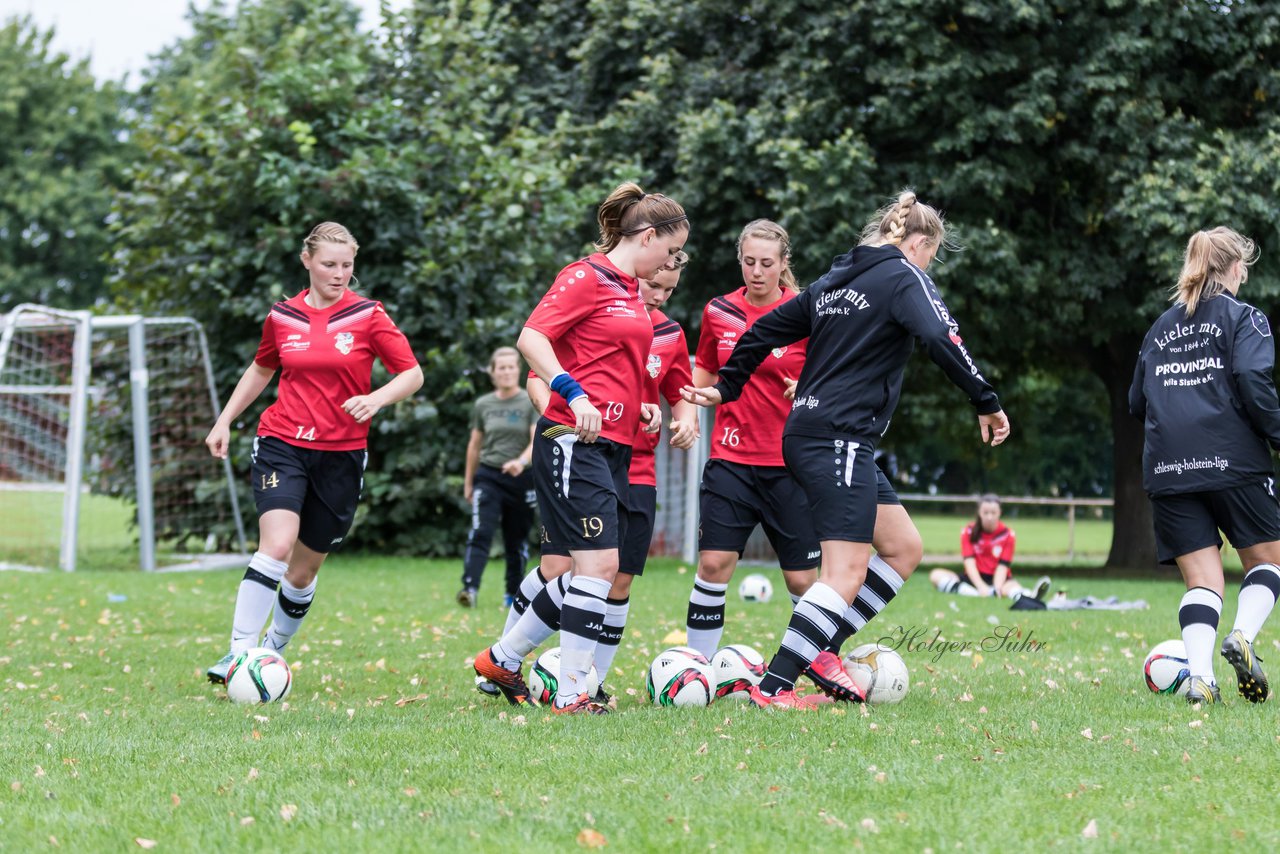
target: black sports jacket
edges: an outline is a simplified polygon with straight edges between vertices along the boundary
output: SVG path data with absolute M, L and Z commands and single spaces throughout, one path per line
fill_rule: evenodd
M 785 303 L 758 320 L 738 343 L 731 358 L 719 373 L 717 388 L 726 402 L 736 399 L 749 376 L 773 348 L 809 337 L 807 356 L 784 433 L 822 438 L 857 438 L 874 444 L 887 429 L 900 396 L 903 372 L 917 337 L 932 358 L 969 397 L 981 415 L 999 411 L 999 399 L 963 345 L 957 327 L 931 279 L 893 246 L 872 247 L 860 246 L 837 258 L 828 272 L 796 298 Z
M 1264 313 L 1224 292 L 1200 303 L 1191 319 L 1186 317 L 1184 305 L 1173 305 L 1155 323 L 1144 337 L 1130 390 L 1130 412 L 1145 421 L 1144 487 L 1151 496 L 1216 490 L 1236 486 L 1254 479 L 1272 479 L 1274 472 L 1269 447 L 1280 449 L 1280 408 L 1273 379 L 1274 341 Z

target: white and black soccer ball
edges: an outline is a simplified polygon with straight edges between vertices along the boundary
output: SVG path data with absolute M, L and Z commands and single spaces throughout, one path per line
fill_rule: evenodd
M 715 677 L 715 699 L 746 700 L 750 687 L 760 684 L 766 670 L 766 664 L 761 654 L 755 648 L 742 644 L 735 644 L 723 648 L 717 651 L 711 661 L 711 667 Z
M 741 581 L 738 590 L 741 600 L 749 602 L 769 602 L 773 591 L 772 585 L 768 578 L 761 574 L 751 574 Z
M 1190 686 L 1190 670 L 1184 643 L 1181 639 L 1171 639 L 1156 644 L 1144 659 L 1143 672 L 1147 687 L 1153 692 L 1180 696 L 1186 694 Z
M 292 685 L 292 673 L 288 664 L 278 651 L 261 647 L 256 647 L 241 653 L 235 657 L 227 672 L 225 686 L 229 699 L 238 703 L 265 703 L 284 699 L 289 695 Z
M 715 698 L 715 679 L 711 666 L 703 656 L 687 648 L 677 647 L 665 650 L 655 658 L 648 671 L 647 688 L 650 699 L 658 706 L 706 706 Z
M 850 651 L 843 662 L 846 671 L 857 686 L 864 691 L 868 704 L 890 704 L 900 702 L 907 694 L 909 687 L 909 671 L 901 655 L 893 649 L 878 644 L 863 644 Z
M 539 655 L 530 669 L 527 682 L 531 697 L 541 705 L 547 705 L 556 697 L 559 685 L 561 653 L 560 646 L 548 649 Z M 586 685 L 583 689 L 588 695 L 594 697 L 599 687 L 598 675 L 593 665 L 587 672 Z

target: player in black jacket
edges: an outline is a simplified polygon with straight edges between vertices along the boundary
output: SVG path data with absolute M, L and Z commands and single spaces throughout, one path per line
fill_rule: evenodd
M 705 406 L 736 399 L 750 374 L 772 349 L 808 337 L 808 353 L 783 435 L 784 461 L 808 496 L 822 551 L 820 578 L 797 604 L 781 646 L 751 698 L 758 706 L 809 707 L 812 701 L 794 694 L 794 680 L 830 642 L 840 618 L 848 612 L 866 577 L 873 539 L 920 537 L 902 505 L 877 505 L 876 444 L 887 429 L 900 395 L 903 371 L 916 338 L 976 406 L 983 441 L 998 445 L 1009 435 L 1009 424 L 996 395 L 961 342 L 957 326 L 925 270 L 946 238 L 942 217 L 907 189 L 864 229 L 861 244 L 836 260 L 828 272 L 799 296 L 759 319 L 741 339 L 714 387 L 686 389 L 687 398 Z M 864 693 L 851 682 L 824 687 L 834 698 L 861 702 Z
M 1219 703 L 1220 695 L 1213 675 L 1212 658 L 1224 592 L 1220 529 L 1238 550 L 1246 575 L 1240 590 L 1235 625 L 1224 641 L 1220 652 L 1235 669 L 1240 694 L 1255 703 L 1266 701 L 1268 684 L 1252 645 L 1280 593 L 1280 512 L 1270 448 L 1280 449 L 1280 402 L 1273 382 L 1274 344 L 1269 323 L 1263 312 L 1235 298 L 1258 254 L 1252 241 L 1225 227 L 1193 234 L 1172 299 L 1176 303 L 1153 324 L 1143 341 L 1130 391 L 1130 410 L 1145 423 L 1144 486 L 1152 501 L 1158 556 L 1163 564 L 1177 563 L 1188 589 L 1180 604 L 1179 618 L 1191 675 L 1186 699 L 1193 703 Z

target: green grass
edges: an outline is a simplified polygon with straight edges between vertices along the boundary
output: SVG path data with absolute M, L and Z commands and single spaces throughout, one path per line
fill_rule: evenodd
M 1000 603 L 940 595 L 917 577 L 860 641 L 910 628 L 977 645 L 1003 624 L 1046 646 L 1038 650 L 904 651 L 913 683 L 899 706 L 832 708 L 813 714 L 768 714 L 728 704 L 697 710 L 662 710 L 643 703 L 644 668 L 682 622 L 691 576 L 669 561 L 656 561 L 634 591 L 631 623 L 609 687 L 620 695 L 619 713 L 606 718 L 557 719 L 540 710 L 519 712 L 475 693 L 468 661 L 501 627 L 493 563 L 479 610 L 462 611 L 453 603 L 458 567 L 451 563 L 338 556 L 323 571 L 315 607 L 287 656 L 296 667 L 296 687 L 287 705 L 232 706 L 201 675 L 225 646 L 238 574 L 0 574 L 0 847 L 13 851 L 56 844 L 71 851 L 135 850 L 137 838 L 158 841 L 157 850 L 490 851 L 575 849 L 584 829 L 601 833 L 611 850 L 762 850 L 793 846 L 841 850 L 1021 850 L 1048 845 L 1148 852 L 1239 843 L 1262 850 L 1280 843 L 1272 805 L 1277 746 L 1276 708 L 1244 703 L 1220 662 L 1226 705 L 1203 713 L 1147 691 L 1139 675 L 1142 658 L 1153 643 L 1176 635 L 1177 582 L 1058 579 L 1071 592 L 1148 599 L 1154 608 L 1143 612 L 1009 612 Z M 762 606 L 730 600 L 726 642 L 749 642 L 771 655 L 790 607 L 780 596 Z M 1263 654 L 1278 646 L 1264 631 Z M 1080 836 L 1095 821 L 1097 841 Z

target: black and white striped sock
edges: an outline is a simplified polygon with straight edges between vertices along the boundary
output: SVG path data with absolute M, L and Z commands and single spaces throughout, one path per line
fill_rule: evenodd
M 904 583 L 903 578 L 877 554 L 873 554 L 869 563 L 867 576 L 854 601 L 837 619 L 837 630 L 828 648 L 832 652 L 838 654 L 843 643 L 879 614 L 896 595 Z
M 552 580 L 537 593 L 528 607 L 515 623 L 491 649 L 494 659 L 505 668 L 514 671 L 519 668 L 523 659 L 560 629 L 561 611 L 565 594 L 572 577 L 571 572 Z
M 548 584 L 540 566 L 527 574 L 522 581 L 510 607 L 503 630 L 503 636 L 507 634 L 527 609 L 533 600 Z
M 796 606 L 781 645 L 760 685 L 761 693 L 771 696 L 782 690 L 791 690 L 798 677 L 821 651 L 828 647 L 837 629 L 837 620 L 850 606 L 835 589 L 822 582 L 817 582 L 809 589 Z
M 603 686 L 624 635 L 629 609 L 629 597 L 622 599 L 607 599 L 602 631 L 599 638 L 594 657 L 594 664 L 600 684 Z
M 1261 564 L 1256 566 L 1245 576 L 1238 594 L 1238 609 L 1233 628 L 1241 631 L 1249 642 L 1253 642 L 1280 597 L 1280 569 L 1272 564 Z
M 1179 620 L 1191 675 L 1203 678 L 1211 683 L 1215 683 L 1213 672 L 1213 657 L 1217 631 L 1223 602 L 1220 596 L 1214 591 L 1204 587 L 1192 587 L 1182 597 L 1179 610 Z
M 698 651 L 709 659 L 714 655 L 718 648 L 723 633 L 727 583 L 719 584 L 695 578 L 688 606 L 686 624 L 687 644 Z
M 259 636 L 276 602 L 277 588 L 287 569 L 286 562 L 271 558 L 258 551 L 252 557 L 238 590 L 233 619 L 230 647 L 231 653 L 238 654 L 258 645 Z
M 564 597 L 561 613 L 561 649 L 560 674 L 556 703 L 562 707 L 572 702 L 586 690 L 586 675 L 592 665 L 606 610 L 606 598 L 612 586 L 610 581 L 600 578 L 582 576 L 573 578 Z
M 313 601 L 316 588 L 316 578 L 305 588 L 296 588 L 286 578 L 281 582 L 271 624 L 263 642 L 263 646 L 279 651 L 284 649 L 298 630 Z

